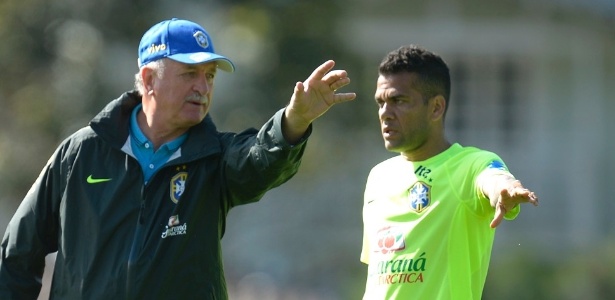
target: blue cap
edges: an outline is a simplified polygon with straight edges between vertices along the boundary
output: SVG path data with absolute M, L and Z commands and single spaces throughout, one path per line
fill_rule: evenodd
M 229 72 L 233 72 L 235 68 L 233 63 L 227 58 L 215 53 L 212 41 L 209 35 L 204 28 L 194 22 L 175 18 L 163 21 L 151 27 L 143 36 L 139 45 L 139 67 L 151 62 L 165 57 L 182 63 L 191 64 L 198 64 L 207 62 L 216 61 L 220 69 Z

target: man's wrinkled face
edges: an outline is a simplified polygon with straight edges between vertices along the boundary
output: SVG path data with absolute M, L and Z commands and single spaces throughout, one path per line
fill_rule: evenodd
M 154 76 L 153 83 L 153 87 L 155 98 L 155 118 L 159 119 L 176 128 L 188 128 L 201 122 L 207 114 L 210 108 L 214 85 L 214 80 L 217 69 L 216 63 L 212 62 L 201 64 L 191 65 L 178 62 L 168 59 L 159 77 Z

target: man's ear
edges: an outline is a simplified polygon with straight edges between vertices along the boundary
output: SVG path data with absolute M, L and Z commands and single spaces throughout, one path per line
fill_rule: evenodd
M 446 103 L 445 98 L 441 95 L 437 95 L 430 99 L 431 105 L 431 111 L 432 113 L 431 118 L 434 120 L 443 119 L 446 109 Z
M 144 67 L 140 69 L 140 75 L 143 83 L 143 87 L 144 87 L 146 93 L 151 95 L 153 92 L 153 86 L 155 74 L 154 70 L 148 67 Z

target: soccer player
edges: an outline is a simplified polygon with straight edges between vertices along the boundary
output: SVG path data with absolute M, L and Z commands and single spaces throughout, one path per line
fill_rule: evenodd
M 367 179 L 363 208 L 364 236 L 361 261 L 369 265 L 364 300 L 393 299 L 480 299 L 486 278 L 496 227 L 505 219 L 513 219 L 519 214 L 521 203 L 539 204 L 536 195 L 521 184 L 510 172 L 499 156 L 491 152 L 450 142 L 445 137 L 444 122 L 450 95 L 450 79 L 448 66 L 438 55 L 414 45 L 408 45 L 390 52 L 380 64 L 375 95 L 385 148 L 400 155 L 381 162 L 372 169 Z

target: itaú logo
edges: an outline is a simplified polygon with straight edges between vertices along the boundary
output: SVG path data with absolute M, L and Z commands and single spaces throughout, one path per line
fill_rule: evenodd
M 402 231 L 397 227 L 392 226 L 388 226 L 379 230 L 376 235 L 376 246 L 374 252 L 379 252 L 383 254 L 387 254 L 393 252 L 405 249 L 405 243 L 403 231 Z

